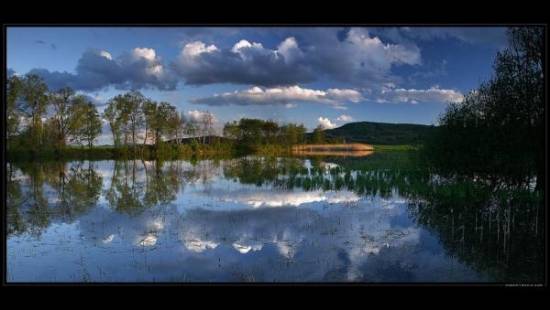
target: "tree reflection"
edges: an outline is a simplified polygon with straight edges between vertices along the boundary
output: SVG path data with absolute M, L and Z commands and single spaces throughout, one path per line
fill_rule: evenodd
M 53 220 L 62 220 L 66 222 L 71 222 L 95 205 L 100 196 L 102 183 L 102 177 L 97 174 L 93 163 L 74 162 L 69 168 L 67 163 L 55 162 L 32 163 L 28 162 L 17 167 L 11 163 L 8 164 L 7 193 L 8 234 L 19 234 L 27 231 L 38 237 L 44 229 L 48 227 Z
M 260 185 L 268 183 L 276 188 L 291 189 L 337 191 L 346 189 L 363 196 L 387 198 L 395 194 L 408 199 L 410 214 L 417 222 L 437 235 L 448 254 L 471 266 L 480 272 L 486 272 L 494 281 L 505 282 L 523 281 L 542 282 L 544 271 L 544 246 L 543 195 L 524 183 L 513 187 L 496 182 L 492 179 L 468 178 L 446 178 L 427 168 L 420 159 L 409 153 L 372 154 L 369 158 L 326 158 L 309 161 L 309 168 L 295 169 L 296 161 L 279 161 L 252 159 L 242 159 L 231 164 L 230 169 L 224 169 L 225 175 L 243 182 Z
M 13 164 L 7 162 L 6 169 L 7 173 L 6 196 L 7 234 L 20 234 L 26 230 L 26 224 L 21 211 L 19 207 L 24 203 L 24 198 L 22 194 L 21 184 L 21 180 L 16 178 L 16 172 Z
M 7 164 L 7 209 L 8 235 L 26 233 L 39 236 L 46 227 L 56 221 L 71 222 L 95 206 L 102 193 L 110 208 L 118 212 L 137 214 L 154 206 L 172 203 L 188 184 L 200 184 L 206 191 L 215 178 L 220 175 L 243 184 L 251 184 L 281 191 L 295 190 L 310 191 L 350 191 L 367 198 L 388 198 L 399 196 L 407 200 L 410 215 L 420 225 L 436 235 L 449 255 L 500 282 L 542 281 L 544 269 L 544 221 L 543 194 L 528 186 L 507 187 L 480 178 L 446 178 L 424 166 L 421 160 L 406 152 L 374 154 L 365 158 L 318 158 L 311 160 L 296 158 L 268 158 L 248 157 L 223 161 L 114 161 L 110 178 L 104 180 L 98 170 L 98 162 L 54 162 Z
M 111 184 L 109 188 L 104 195 L 110 206 L 114 209 L 120 212 L 134 213 L 138 212 L 144 208 L 142 201 L 142 196 L 144 192 L 144 182 L 136 178 L 136 173 L 143 168 L 138 167 L 138 160 L 133 160 L 131 161 L 115 161 L 112 175 Z

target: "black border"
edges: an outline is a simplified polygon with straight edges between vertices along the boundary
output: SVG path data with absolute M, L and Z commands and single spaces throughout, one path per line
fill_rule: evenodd
M 7 74 L 6 48 L 7 40 L 7 27 L 34 27 L 38 26 L 51 27 L 141 27 L 202 27 L 206 26 L 221 27 L 277 27 L 281 26 L 290 27 L 327 26 L 331 27 L 350 26 L 425 26 L 433 27 L 440 26 L 460 26 L 467 27 L 478 26 L 482 27 L 491 26 L 536 25 L 544 26 L 547 40 L 547 24 L 538 22 L 500 22 L 488 24 L 476 22 L 472 23 L 452 23 L 438 22 L 432 23 L 428 22 L 420 23 L 402 22 L 392 23 L 376 21 L 372 22 L 343 21 L 331 22 L 314 22 L 308 23 L 262 21 L 253 20 L 252 22 L 205 22 L 200 20 L 196 24 L 197 18 L 189 18 L 187 22 L 150 22 L 155 18 L 146 18 L 137 23 L 119 23 L 111 21 L 98 23 L 74 22 L 52 24 L 47 18 L 39 18 L 40 22 L 15 22 L 11 20 L 6 23 L 2 22 L 2 37 L 3 91 L 3 102 L 5 102 L 5 89 Z M 26 283 L 7 283 L 6 246 L 7 242 L 6 235 L 6 209 L 4 203 L 3 208 L 2 235 L 3 239 L 2 254 L 4 261 L 2 265 L 2 286 L 18 287 L 29 286 L 109 286 L 166 286 L 170 287 L 177 286 L 193 286 L 197 287 L 208 286 L 274 286 L 299 287 L 303 286 L 312 287 L 338 286 L 343 287 L 494 287 L 513 288 L 502 283 L 373 283 L 350 283 L 318 282 L 304 283 L 300 282 L 294 283 L 256 283 L 252 284 L 242 283 L 159 283 L 136 282 L 132 283 L 123 282 L 111 283 L 52 283 L 48 282 Z M 546 247 L 545 279 L 543 286 L 512 286 L 517 289 L 535 288 L 535 290 L 547 289 L 548 283 L 548 247 Z M 2 181 L 2 198 L 5 203 L 6 167 L 6 153 L 5 144 L 1 142 L 2 148 L 2 172 L 4 177 Z M 2 133 L 5 133 L 5 108 L 2 108 Z M 545 206 L 547 206 L 547 192 L 545 188 Z M 547 223 L 548 212 L 545 208 L 545 218 Z M 547 109 L 546 112 L 546 133 L 548 129 L 547 124 Z M 544 151 L 549 152 L 547 143 Z M 545 224 L 546 236 L 548 227 Z M 546 50 L 549 47 L 546 40 Z M 546 97 L 548 92 L 546 88 Z

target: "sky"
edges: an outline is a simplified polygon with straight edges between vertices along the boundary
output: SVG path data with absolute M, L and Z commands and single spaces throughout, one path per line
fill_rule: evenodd
M 131 90 L 138 90 L 154 100 L 169 102 L 193 119 L 208 111 L 214 115 L 218 129 L 226 122 L 244 117 L 270 119 L 283 123 L 292 122 L 302 123 L 310 130 L 320 125 L 326 128 L 334 128 L 350 122 L 363 121 L 398 123 L 435 124 L 449 102 L 456 102 L 491 76 L 494 55 L 506 46 L 506 28 L 494 27 L 7 27 L 7 58 L 8 74 L 24 75 L 31 72 L 42 76 L 52 90 L 69 86 L 90 97 L 101 113 L 110 97 Z

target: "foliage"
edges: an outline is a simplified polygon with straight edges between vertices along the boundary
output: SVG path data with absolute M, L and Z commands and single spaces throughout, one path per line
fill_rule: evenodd
M 277 145 L 289 146 L 304 141 L 305 129 L 304 125 L 288 124 L 281 126 L 274 121 L 268 120 L 242 118 L 238 121 L 230 122 L 225 124 L 223 131 L 225 137 L 235 140 L 240 149 L 256 151 L 261 148 L 265 149 L 266 145 Z
M 458 174 L 477 175 L 485 178 L 502 179 L 511 184 L 529 184 L 535 173 L 537 177 L 537 188 L 542 190 L 545 176 L 544 157 L 544 75 L 543 71 L 544 39 L 543 29 L 539 27 L 520 27 L 508 29 L 509 47 L 503 51 L 498 53 L 495 61 L 493 77 L 465 97 L 462 103 L 451 103 L 440 119 L 440 126 L 426 146 L 425 152 L 434 165 L 449 174 Z

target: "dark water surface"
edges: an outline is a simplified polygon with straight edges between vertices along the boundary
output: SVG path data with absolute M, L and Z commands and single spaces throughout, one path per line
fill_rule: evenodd
M 141 161 L 53 162 L 8 164 L 7 203 L 7 282 L 215 282 L 224 281 L 289 282 L 352 281 L 375 282 L 542 282 L 544 269 L 544 209 L 539 196 L 530 189 L 497 189 L 472 180 L 448 180 L 429 172 L 416 163 L 407 152 L 375 153 L 363 158 L 270 158 L 248 157 L 228 160 L 180 161 Z

